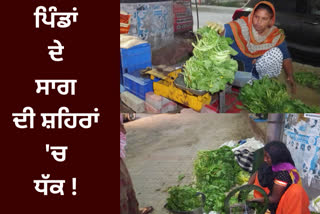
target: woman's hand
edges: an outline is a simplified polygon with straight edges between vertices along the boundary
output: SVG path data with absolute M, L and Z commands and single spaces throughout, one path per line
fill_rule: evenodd
M 253 173 L 249 179 L 248 184 L 254 185 L 252 184 L 254 184 L 257 172 Z
M 255 198 L 253 199 L 247 200 L 247 202 L 256 202 L 263 203 L 264 202 L 264 198 Z
M 285 59 L 283 62 L 283 66 L 285 73 L 286 71 L 287 77 L 287 81 L 290 85 L 291 87 L 291 91 L 294 95 L 296 92 L 296 85 L 294 81 L 293 74 L 293 69 L 292 60 L 290 59 Z
M 217 33 L 221 35 L 222 33 L 223 31 L 224 33 L 224 26 L 219 24 L 215 22 L 208 22 L 207 25 L 208 26 L 212 29 L 216 31 Z
M 291 87 L 291 91 L 294 95 L 296 92 L 296 84 L 292 76 L 291 76 L 287 78 L 287 81 Z

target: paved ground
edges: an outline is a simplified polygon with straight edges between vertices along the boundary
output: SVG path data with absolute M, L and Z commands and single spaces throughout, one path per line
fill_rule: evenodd
M 152 205 L 155 209 L 154 214 L 166 214 L 168 213 L 163 207 L 166 202 L 167 194 L 166 190 L 171 186 L 179 184 L 178 177 L 182 173 L 186 177 L 179 183 L 184 184 L 189 184 L 192 180 L 193 162 L 198 150 L 204 150 L 215 149 L 225 142 L 232 140 L 238 140 L 253 137 L 254 133 L 250 127 L 247 114 L 186 114 L 160 114 L 151 116 L 145 115 L 141 119 L 126 123 L 124 124 L 127 131 L 127 156 L 125 161 L 132 178 L 140 206 L 147 206 Z
M 232 16 L 234 12 L 237 8 L 235 7 L 231 7 L 211 6 L 198 6 L 199 22 L 199 26 L 200 28 L 204 26 L 205 26 L 208 21 L 216 22 L 220 24 L 224 24 L 228 22 L 232 21 Z M 193 31 L 197 31 L 197 18 L 195 6 L 193 5 L 192 9 L 194 26 L 193 24 Z

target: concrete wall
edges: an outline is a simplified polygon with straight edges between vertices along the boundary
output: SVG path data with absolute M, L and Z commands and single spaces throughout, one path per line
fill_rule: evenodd
M 172 9 L 173 3 L 172 1 L 164 1 L 160 2 L 156 2 L 134 3 L 120 3 L 120 10 L 123 10 L 131 15 L 131 24 L 130 28 L 129 35 L 133 35 L 137 36 L 142 39 L 149 42 L 151 45 L 152 50 L 158 49 L 173 41 L 174 40 L 173 17 L 173 13 Z

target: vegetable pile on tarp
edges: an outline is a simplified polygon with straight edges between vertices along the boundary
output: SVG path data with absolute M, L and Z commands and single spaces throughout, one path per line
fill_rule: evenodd
M 206 25 L 205 27 L 199 29 L 197 32 L 201 37 L 201 39 L 197 38 L 197 44 L 191 44 L 194 46 L 193 55 L 184 65 L 184 81 L 187 87 L 192 89 L 208 91 L 211 93 L 214 93 L 225 89 L 227 83 L 232 83 L 234 79 L 238 66 L 237 62 L 235 60 L 231 59 L 230 55 L 234 55 L 239 54 L 229 46 L 233 43 L 232 39 L 221 36 L 219 36 L 217 32 Z
M 262 78 L 264 79 L 253 81 L 252 85 L 246 84 L 240 91 L 239 98 L 244 106 L 236 106 L 242 109 L 246 109 L 253 113 L 313 113 L 320 112 L 320 108 L 316 106 L 309 106 L 305 104 L 301 101 L 297 99 L 292 99 L 288 93 L 285 84 L 283 84 L 274 79 L 271 79 L 267 77 Z
M 295 72 L 293 73 L 295 81 L 299 84 L 303 86 L 315 89 L 320 89 L 320 76 L 314 73 L 310 72 Z
M 217 150 L 207 151 L 199 151 L 196 159 L 194 162 L 194 169 L 195 181 L 194 185 L 189 187 L 194 191 L 202 192 L 206 195 L 206 200 L 204 208 L 206 212 L 213 211 L 224 213 L 224 202 L 226 195 L 233 186 L 240 185 L 247 183 L 249 178 L 249 174 L 241 169 L 235 160 L 234 155 L 230 147 L 224 146 Z M 184 187 L 173 187 L 169 189 L 169 195 L 167 207 L 173 211 L 177 203 L 174 201 L 180 201 L 180 194 L 178 193 L 185 194 Z M 194 192 L 186 197 L 187 201 L 191 198 L 197 202 L 199 198 L 194 197 Z M 185 210 L 178 210 L 181 211 L 191 210 L 197 207 L 187 206 L 183 205 Z M 190 205 L 196 202 L 190 203 Z M 175 190 L 176 192 L 170 191 Z

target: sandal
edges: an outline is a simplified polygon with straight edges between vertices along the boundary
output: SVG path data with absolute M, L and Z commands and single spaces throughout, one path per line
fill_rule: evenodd
M 140 213 L 141 214 L 148 214 L 152 212 L 153 211 L 153 207 L 151 206 L 142 208 L 139 209 Z

